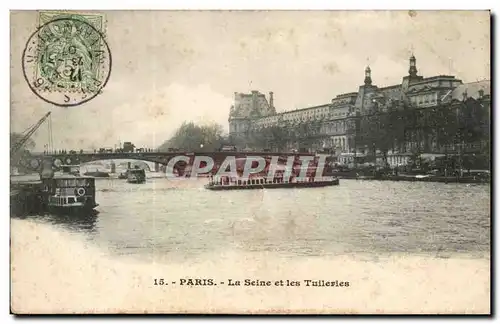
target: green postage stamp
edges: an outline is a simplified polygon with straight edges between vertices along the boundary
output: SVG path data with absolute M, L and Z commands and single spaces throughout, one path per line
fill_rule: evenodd
M 39 25 L 37 29 L 31 36 L 23 53 L 23 70 L 26 81 L 33 92 L 43 100 L 58 106 L 72 106 L 79 105 L 92 99 L 101 93 L 110 76 L 111 70 L 111 53 L 104 36 L 105 28 L 105 17 L 101 14 L 86 14 L 69 12 L 43 11 L 39 13 Z

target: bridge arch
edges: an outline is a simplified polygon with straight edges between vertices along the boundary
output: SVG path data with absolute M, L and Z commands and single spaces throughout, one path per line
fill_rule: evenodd
M 224 161 L 229 156 L 233 156 L 237 158 L 245 158 L 248 156 L 265 156 L 269 158 L 272 156 L 278 156 L 285 159 L 289 156 L 310 155 L 315 155 L 308 153 L 300 153 L 292 152 L 288 153 L 272 152 L 140 152 L 128 153 L 117 152 L 113 153 L 77 153 L 69 154 L 65 153 L 61 154 L 33 154 L 25 157 L 22 164 L 32 171 L 40 171 L 43 165 L 51 165 L 55 169 L 59 169 L 57 164 L 74 165 L 79 165 L 91 162 L 113 160 L 111 161 L 128 160 L 132 160 L 149 162 L 166 167 L 171 159 L 178 156 L 185 156 L 189 158 L 189 163 L 180 161 L 176 163 L 175 168 L 179 171 L 184 170 L 188 165 L 192 163 L 195 156 L 201 155 L 211 157 L 216 163 Z
M 148 162 L 166 166 L 170 160 L 170 157 L 154 156 L 147 156 L 136 154 L 126 155 L 128 154 L 59 154 L 55 155 L 36 155 L 27 157 L 23 159 L 22 165 L 27 168 L 33 171 L 40 171 L 41 168 L 45 161 L 50 162 L 53 168 L 57 170 L 62 165 L 78 165 L 83 166 L 89 163 L 102 161 L 109 162 L 113 161 L 117 166 L 120 162 L 127 161 L 147 162 L 146 163 L 148 171 L 151 171 L 151 167 L 147 163 Z

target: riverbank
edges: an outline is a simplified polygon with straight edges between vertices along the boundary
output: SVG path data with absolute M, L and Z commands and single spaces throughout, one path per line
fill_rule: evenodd
M 421 182 L 453 183 L 478 184 L 490 184 L 490 179 L 480 178 L 482 177 L 470 176 L 459 177 L 453 176 L 448 176 L 418 175 L 383 175 L 379 176 L 369 175 L 343 174 L 332 174 L 340 179 L 370 180 L 385 181 L 398 181 Z

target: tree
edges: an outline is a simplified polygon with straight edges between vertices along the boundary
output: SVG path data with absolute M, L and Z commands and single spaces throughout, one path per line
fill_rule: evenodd
M 308 136 L 312 135 L 310 131 L 316 127 L 305 123 L 297 124 L 291 123 L 287 121 L 283 121 L 279 124 L 267 126 L 260 126 L 258 125 L 251 127 L 246 135 L 247 144 L 254 149 L 259 150 L 269 149 L 275 151 L 280 151 L 285 150 L 288 144 L 296 141 L 297 140 L 301 140 L 306 143 Z
M 490 144 L 490 112 L 489 114 L 490 105 L 482 100 L 477 100 L 469 97 L 467 100 L 455 104 L 457 111 L 457 128 L 456 141 L 459 145 L 459 163 L 461 167 L 468 168 L 480 167 L 481 168 L 487 167 L 491 159 L 489 150 Z
M 298 136 L 296 129 L 297 125 L 294 121 L 285 120 L 282 127 L 283 129 L 283 135 L 286 139 L 285 142 L 287 142 L 283 145 L 289 145 L 294 146 L 297 144 Z
M 391 114 L 384 112 L 380 112 L 375 110 L 366 115 L 361 118 L 360 125 L 361 131 L 356 140 L 357 144 L 367 147 L 371 153 L 373 159 L 376 160 L 377 151 L 381 152 L 384 165 L 387 165 L 387 158 L 388 150 L 394 146 L 394 138 L 391 133 L 392 131 L 390 120 Z
M 356 143 L 355 139 L 356 133 L 356 127 L 359 123 L 358 124 L 359 119 L 355 116 L 350 116 L 346 121 L 346 131 L 348 146 L 349 147 L 351 152 L 354 150 L 355 153 L 356 151 Z
M 393 106 L 389 108 L 388 115 L 388 122 L 390 126 L 391 134 L 391 148 L 394 152 L 394 150 L 402 151 L 402 148 L 406 146 L 405 138 L 405 134 L 407 126 L 406 123 L 409 110 L 404 107 Z
M 298 141 L 299 149 L 311 148 L 317 140 L 320 135 L 321 127 L 321 122 L 314 120 L 302 120 L 295 126 L 296 140 Z
M 456 141 L 458 130 L 458 123 L 457 119 L 456 108 L 451 104 L 446 104 L 441 106 L 438 112 L 437 119 L 439 120 L 437 130 L 436 128 L 437 138 L 437 143 L 439 147 L 444 147 L 446 153 Z
M 274 125 L 269 128 L 269 132 L 271 140 L 271 147 L 276 150 L 281 151 L 285 149 L 288 141 L 288 130 L 282 126 Z
M 229 141 L 223 136 L 223 129 L 221 125 L 217 124 L 202 125 L 202 126 L 197 125 L 192 122 L 184 122 L 176 131 L 173 136 L 159 147 L 159 151 L 166 151 L 170 148 L 180 149 L 186 151 L 215 151 L 219 150 L 221 146 Z
M 488 108 L 475 99 L 470 98 L 461 104 L 459 112 L 458 125 L 461 140 L 466 143 L 475 143 L 489 139 L 489 115 Z
M 230 134 L 227 138 L 227 145 L 231 145 L 237 147 L 245 147 L 248 143 L 248 139 L 245 137 L 234 135 Z
M 259 129 L 259 146 L 266 149 L 276 150 L 279 151 L 284 150 L 289 139 L 288 136 L 289 132 L 285 127 L 278 125 L 270 125 L 272 126 L 264 127 Z

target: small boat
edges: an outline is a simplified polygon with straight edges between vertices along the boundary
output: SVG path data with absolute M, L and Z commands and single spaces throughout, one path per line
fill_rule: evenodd
M 84 176 L 88 176 L 96 178 L 106 178 L 110 176 L 108 172 L 101 171 L 95 170 L 97 171 L 90 172 L 86 172 L 85 171 Z
M 292 177 L 288 178 L 279 178 L 269 179 L 266 177 L 261 177 L 245 179 L 231 178 L 226 176 L 218 178 L 211 177 L 209 184 L 205 185 L 205 188 L 211 190 L 234 190 L 257 189 L 267 189 L 290 188 L 309 188 L 330 186 L 339 185 L 339 179 L 335 177 L 316 177 L 296 178 Z
M 65 175 L 66 176 L 56 177 L 49 179 L 43 179 L 42 183 L 43 187 L 42 191 L 46 198 L 47 210 L 52 213 L 62 214 L 79 213 L 87 213 L 92 212 L 94 208 L 98 206 L 95 200 L 95 179 L 92 177 L 88 177 Z
M 123 172 L 118 175 L 118 179 L 127 179 L 128 177 L 128 170 L 124 172 Z
M 131 169 L 127 170 L 127 182 L 132 183 L 144 183 L 146 180 L 145 170 L 143 169 Z

